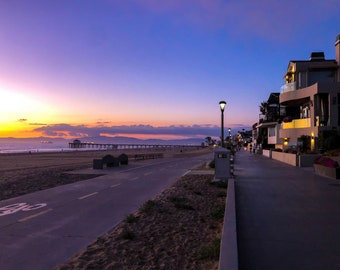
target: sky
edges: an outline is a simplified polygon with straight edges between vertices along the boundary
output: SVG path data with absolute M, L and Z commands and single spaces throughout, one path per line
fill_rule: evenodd
M 258 121 L 260 102 L 267 100 L 271 92 L 280 92 L 280 88 L 284 83 L 283 76 L 290 60 L 308 60 L 312 51 L 324 51 L 327 59 L 335 59 L 335 40 L 340 31 L 340 1 L 336 0 L 178 0 L 162 1 L 158 0 L 0 0 L 0 137 L 14 137 L 18 138 L 46 136 L 53 138 L 62 137 L 68 139 L 99 136 L 126 136 L 142 138 L 161 138 L 168 139 L 194 137 L 219 136 L 221 127 L 221 113 L 218 102 L 224 99 L 227 103 L 224 113 L 224 128 L 231 128 L 232 133 L 249 128 Z

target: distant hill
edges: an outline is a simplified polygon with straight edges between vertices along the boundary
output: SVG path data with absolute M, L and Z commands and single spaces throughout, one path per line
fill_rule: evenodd
M 84 138 L 80 138 L 78 139 L 82 142 L 107 143 L 114 144 L 147 144 L 154 145 L 152 144 L 163 145 L 202 145 L 200 144 L 206 140 L 203 138 L 198 138 L 178 139 L 174 140 L 152 139 L 141 139 L 130 137 L 118 136 L 114 137 L 110 137 L 100 136 L 101 137 L 95 137 L 90 138 L 88 137 Z

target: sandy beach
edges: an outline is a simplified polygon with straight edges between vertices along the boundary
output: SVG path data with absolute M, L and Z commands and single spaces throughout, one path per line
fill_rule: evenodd
M 140 207 L 136 213 L 132 213 L 118 225 L 105 234 L 68 261 L 60 265 L 57 269 L 202 269 L 218 269 L 218 262 L 220 235 L 222 230 L 226 191 L 226 187 L 211 184 L 212 174 L 200 174 L 200 170 L 209 170 L 203 163 L 196 174 L 190 174 L 181 178 L 170 188 Z M 107 154 L 117 156 L 123 152 L 116 151 L 78 151 L 76 152 L 44 153 L 0 155 L 0 192 L 1 200 L 47 188 L 91 178 L 99 174 L 101 170 L 95 170 L 89 175 L 69 174 L 68 172 L 78 169 L 92 167 L 92 159 L 100 158 Z M 164 155 L 170 155 L 176 157 L 187 157 L 209 153 L 210 149 L 199 149 L 192 151 L 182 149 L 182 151 L 168 152 L 163 152 Z M 123 151 L 132 157 L 137 150 Z
M 189 148 L 161 149 L 154 150 L 152 149 L 134 149 L 114 150 L 80 151 L 71 151 L 44 153 L 40 153 L 4 154 L 0 154 L 0 200 L 8 199 L 14 197 L 36 191 L 91 178 L 101 174 L 100 170 L 94 170 L 92 174 L 88 175 L 80 174 L 68 174 L 69 171 L 85 168 L 92 168 L 93 163 L 93 159 L 99 159 L 108 154 L 112 155 L 116 157 L 123 153 L 127 154 L 132 161 L 135 154 L 146 153 L 161 153 L 165 156 L 186 156 L 195 155 L 203 153 L 207 153 L 212 150 L 205 148 L 197 148 L 187 147 Z

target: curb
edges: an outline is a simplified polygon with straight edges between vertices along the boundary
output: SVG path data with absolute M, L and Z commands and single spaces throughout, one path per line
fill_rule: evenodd
M 228 185 L 226 203 L 224 219 L 222 236 L 221 241 L 220 253 L 219 270 L 238 270 L 238 252 L 237 239 L 236 216 L 235 193 L 235 179 L 228 179 Z

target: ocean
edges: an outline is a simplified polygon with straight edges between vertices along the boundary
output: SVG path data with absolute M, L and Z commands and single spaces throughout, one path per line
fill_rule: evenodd
M 17 153 L 27 153 L 48 152 L 56 152 L 69 151 L 73 151 L 76 149 L 70 149 L 68 145 L 68 143 L 59 143 L 37 142 L 39 143 L 31 142 L 0 142 L 0 154 Z
M 20 139 L 14 138 L 0 138 L 0 154 L 19 153 L 27 153 L 50 152 L 78 151 L 101 150 L 112 149 L 114 143 L 116 145 L 114 149 L 128 149 L 139 148 L 142 146 L 145 148 L 151 148 L 163 145 L 182 146 L 200 146 L 200 140 L 148 140 L 128 139 L 124 138 L 119 140 L 109 139 L 111 140 L 96 140 L 99 144 L 103 144 L 100 148 L 96 146 L 96 143 L 87 145 L 90 147 L 80 148 L 70 148 L 68 143 L 73 142 L 65 139 L 57 139 L 35 138 Z

